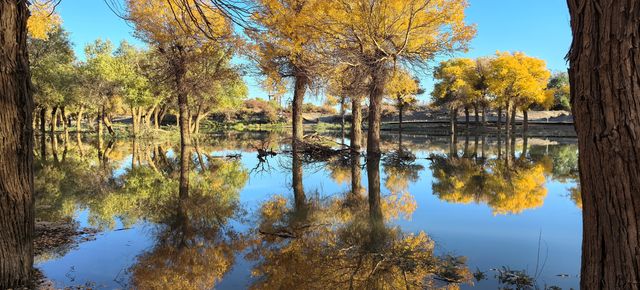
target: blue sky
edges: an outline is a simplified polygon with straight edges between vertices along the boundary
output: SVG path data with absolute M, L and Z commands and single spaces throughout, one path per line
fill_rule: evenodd
M 566 71 L 567 65 L 564 59 L 571 42 L 570 20 L 565 0 L 470 0 L 470 6 L 466 12 L 468 22 L 476 24 L 478 33 L 471 43 L 469 53 L 456 55 L 473 57 L 490 55 L 498 51 L 522 51 L 529 55 L 544 59 L 551 71 Z M 142 43 L 134 38 L 132 33 L 133 29 L 109 9 L 103 0 L 63 0 L 58 10 L 63 20 L 64 27 L 70 32 L 77 54 L 82 58 L 84 45 L 98 38 L 109 39 L 115 43 L 125 40 L 142 46 Z M 254 80 L 247 79 L 250 90 L 250 97 L 266 97 L 267 93 L 263 92 Z M 434 84 L 430 77 L 422 77 L 423 85 L 428 93 Z M 425 73 L 430 76 L 430 71 Z

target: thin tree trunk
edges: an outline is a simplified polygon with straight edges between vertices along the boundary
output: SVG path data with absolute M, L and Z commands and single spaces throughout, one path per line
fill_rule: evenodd
M 362 145 L 362 115 L 361 98 L 357 97 L 352 97 L 352 121 L 350 141 L 350 145 L 352 153 L 360 153 Z
M 66 108 L 63 106 L 62 105 L 60 112 L 60 118 L 62 122 L 61 122 L 63 126 L 63 131 L 67 132 L 68 128 L 67 116 L 66 112 Z
M 57 131 L 57 113 L 58 107 L 53 107 L 51 114 L 50 130 L 52 133 L 56 131 Z
M 402 132 L 403 128 L 403 115 L 404 107 L 405 106 L 401 105 L 399 107 L 399 131 Z
M 482 106 L 482 124 L 483 130 L 486 126 L 486 117 L 487 111 L 486 106 Z
M 451 135 L 455 135 L 457 128 L 457 120 L 458 108 L 452 108 L 450 112 L 450 131 Z
M 138 130 L 137 119 L 136 109 L 132 108 L 131 107 L 132 125 L 132 135 L 134 138 L 137 137 Z
M 160 109 L 156 107 L 156 108 L 153 112 L 154 123 L 154 127 L 156 130 L 160 128 L 160 126 L 159 121 L 160 123 L 159 114 Z
M 46 112 L 47 110 L 44 106 L 40 111 L 40 130 L 43 135 L 46 131 Z
M 502 117 L 503 109 L 501 105 L 499 108 L 498 106 L 497 118 L 497 122 L 498 134 L 501 134 L 502 128 Z
M 464 109 L 465 117 L 465 126 L 467 131 L 469 130 L 470 122 L 470 116 L 469 107 L 467 106 L 466 105 Z
M 30 286 L 33 264 L 34 209 L 33 186 L 33 130 L 32 125 L 33 107 L 27 46 L 27 31 L 26 24 L 29 13 L 26 1 L 0 0 L 0 80 L 0 135 L 2 140 L 0 146 L 0 190 L 0 288 L 4 289 Z
M 80 107 L 77 114 L 76 127 L 77 134 L 78 132 L 79 134 L 82 130 L 82 120 L 84 111 L 84 107 Z
M 586 1 L 568 0 L 573 36 L 573 42 L 568 57 L 570 66 L 569 71 L 572 109 L 578 138 L 580 179 L 583 208 L 583 232 L 581 289 L 640 289 L 640 145 L 640 115 L 638 111 L 640 100 L 638 89 L 640 82 L 640 30 L 640 7 L 636 1 L 608 1 L 600 0 Z
M 524 109 L 523 112 L 523 132 L 528 132 L 528 109 Z
M 293 150 L 297 150 L 297 144 L 300 144 L 303 140 L 304 135 L 303 120 L 302 114 L 304 97 L 307 87 L 309 81 L 307 76 L 302 73 L 298 73 L 295 78 L 295 83 L 293 100 L 292 105 L 292 115 L 293 137 L 292 141 L 293 146 Z
M 346 99 L 345 97 L 341 97 L 340 107 L 341 123 L 341 129 L 342 145 L 345 145 L 345 113 L 346 109 L 345 105 Z

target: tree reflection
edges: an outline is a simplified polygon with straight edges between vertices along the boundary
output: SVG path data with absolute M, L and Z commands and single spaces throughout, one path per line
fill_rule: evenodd
M 473 158 L 467 154 L 462 157 L 452 154 L 446 155 L 432 154 L 431 158 L 432 162 L 430 167 L 435 179 L 432 186 L 433 193 L 443 200 L 458 203 L 485 203 L 491 208 L 494 214 L 517 214 L 525 210 L 542 206 L 547 193 L 545 185 L 546 180 L 544 164 L 533 160 L 526 156 L 525 149 L 518 159 L 514 159 L 515 142 L 511 142 L 510 147 L 506 148 L 512 151 L 501 158 L 502 154 L 497 158 Z
M 248 257 L 257 263 L 252 272 L 256 279 L 251 287 L 255 289 L 288 289 L 292 288 L 307 289 L 373 289 L 427 287 L 437 287 L 434 276 L 453 283 L 467 282 L 470 276 L 462 258 L 440 258 L 433 254 L 434 242 L 424 233 L 413 234 L 405 233 L 398 227 L 388 225 L 384 207 L 385 201 L 380 192 L 380 158 L 370 157 L 367 162 L 368 199 L 360 199 L 360 185 L 354 182 L 351 192 L 341 197 L 314 200 L 304 222 L 291 223 L 292 212 L 296 212 L 295 199 L 292 204 L 280 195 L 262 204 L 258 214 L 259 226 L 255 231 L 254 244 Z M 360 180 L 360 156 L 354 156 L 351 161 L 352 173 L 351 180 Z

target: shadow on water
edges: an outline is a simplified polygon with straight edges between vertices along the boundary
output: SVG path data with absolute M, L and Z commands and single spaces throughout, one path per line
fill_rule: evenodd
M 149 289 L 208 289 L 225 286 L 225 279 L 245 280 L 244 288 L 267 289 L 361 289 L 470 287 L 474 284 L 527 289 L 537 285 L 544 259 L 539 252 L 538 270 L 516 271 L 501 265 L 472 272 L 465 251 L 459 255 L 440 250 L 422 220 L 415 222 L 419 227 L 405 225 L 413 215 L 425 210 L 417 206 L 427 197 L 442 201 L 442 208 L 450 204 L 484 205 L 495 215 L 517 215 L 543 206 L 548 195 L 547 185 L 551 182 L 571 185 L 568 195 L 577 202 L 577 147 L 572 144 L 561 145 L 549 140 L 483 135 L 452 136 L 441 139 L 423 139 L 407 134 L 396 136 L 383 135 L 382 149 L 389 153 L 380 158 L 364 158 L 359 154 L 335 157 L 321 164 L 306 164 L 298 154 L 275 154 L 287 150 L 286 137 L 265 133 L 227 133 L 192 142 L 192 146 L 178 146 L 166 141 L 97 139 L 90 136 L 49 135 L 41 138 L 37 145 L 35 167 L 36 211 L 38 219 L 45 221 L 77 220 L 84 225 L 102 230 L 105 238 L 126 231 L 151 245 L 135 253 L 132 261 L 114 261 L 123 270 L 111 281 L 96 281 L 98 286 Z M 37 261 L 57 286 L 69 286 L 69 282 L 52 270 L 70 253 L 91 251 L 79 244 L 56 255 L 45 255 Z M 432 177 L 430 196 L 426 196 L 417 187 L 425 177 Z M 79 281 L 92 281 L 100 278 L 84 271 Z M 328 190 L 316 185 L 319 181 L 337 184 Z M 244 192 L 249 188 L 258 188 L 249 199 Z M 487 273 L 494 273 L 491 284 L 485 284 Z M 277 191 L 286 185 L 284 193 Z

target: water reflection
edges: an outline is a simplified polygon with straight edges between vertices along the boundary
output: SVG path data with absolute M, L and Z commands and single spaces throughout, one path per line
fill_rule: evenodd
M 468 136 L 465 136 L 465 150 L 460 158 L 454 142 L 450 144 L 451 151 L 447 154 L 432 154 L 430 158 L 432 162 L 430 167 L 435 177 L 432 188 L 434 194 L 445 201 L 465 204 L 473 202 L 487 204 L 492 210 L 494 214 L 516 214 L 524 211 L 542 206 L 548 193 L 546 186 L 547 176 L 566 181 L 570 179 L 575 180 L 577 176 L 577 149 L 567 146 L 553 152 L 547 152 L 541 155 L 537 150 L 529 154 L 527 137 L 523 140 L 521 153 L 516 159 L 516 142 L 513 138 L 504 156 L 501 152 L 500 139 L 498 139 L 498 155 L 489 158 L 479 157 L 475 148 L 473 153 L 468 152 Z M 478 147 L 476 137 L 474 147 Z
M 131 264 L 122 261 L 127 274 L 120 286 L 144 289 L 210 289 L 222 282 L 236 266 L 246 268 L 251 273 L 247 287 L 258 288 L 420 288 L 447 287 L 473 283 L 464 252 L 459 255 L 442 254 L 424 228 L 409 230 L 399 225 L 398 220 L 410 220 L 419 209 L 417 199 L 429 192 L 420 181 L 431 173 L 433 177 L 431 188 L 432 195 L 446 202 L 466 204 L 472 203 L 487 204 L 495 215 L 515 214 L 542 206 L 549 193 L 546 185 L 552 181 L 563 183 L 577 183 L 577 149 L 575 145 L 555 145 L 539 140 L 517 140 L 504 147 L 495 136 L 455 136 L 447 142 L 401 137 L 384 143 L 382 147 L 389 152 L 382 158 L 364 158 L 357 154 L 336 157 L 320 164 L 309 165 L 296 153 L 254 157 L 257 149 L 280 152 L 287 147 L 286 138 L 276 134 L 249 133 L 218 136 L 194 141 L 191 147 L 172 146 L 172 142 L 141 140 L 108 140 L 60 135 L 48 136 L 39 143 L 35 161 L 36 214 L 40 220 L 72 220 L 81 212 L 86 212 L 88 225 L 108 231 L 147 225 L 144 233 L 152 246 L 139 253 Z M 280 195 L 274 188 L 261 189 L 262 199 L 246 202 L 241 201 L 241 192 L 258 173 L 274 180 L 282 178 L 282 171 L 286 171 L 288 189 Z M 323 168 L 338 186 L 339 192 L 318 191 L 310 177 Z M 568 193 L 573 200 L 579 201 L 579 193 L 573 186 Z M 187 176 L 189 190 L 181 190 L 181 176 Z M 229 158 L 239 152 L 245 153 L 243 159 Z M 272 157 L 279 161 L 262 167 Z
M 352 184 L 351 190 L 336 198 L 305 200 L 305 206 L 301 213 L 299 195 L 294 193 L 294 200 L 291 204 L 284 196 L 277 196 L 262 205 L 259 212 L 259 226 L 255 234 L 256 243 L 248 256 L 258 263 L 251 272 L 258 278 L 251 286 L 256 289 L 365 289 L 423 288 L 436 286 L 436 281 L 454 283 L 470 282 L 470 275 L 465 265 L 463 257 L 437 257 L 434 253 L 434 242 L 423 232 L 416 234 L 403 232 L 401 228 L 390 225 L 388 221 L 392 215 L 384 212 L 396 210 L 385 208 L 380 189 L 380 158 L 366 159 L 368 194 L 364 197 L 359 183 Z M 360 180 L 360 156 L 356 155 L 351 158 L 352 173 L 351 180 Z M 299 175 L 295 174 L 298 158 L 294 155 L 293 159 L 294 175 L 294 190 Z

